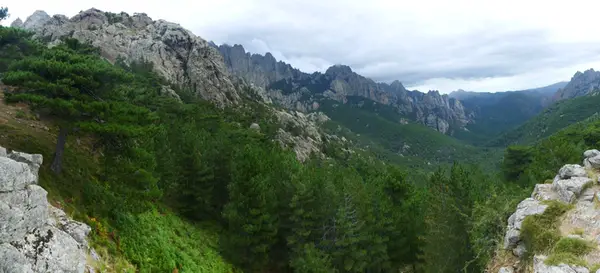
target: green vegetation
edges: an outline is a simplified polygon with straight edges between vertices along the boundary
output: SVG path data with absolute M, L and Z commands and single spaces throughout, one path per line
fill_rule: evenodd
M 597 94 L 574 98 L 557 102 L 544 110 L 543 112 L 516 128 L 503 134 L 489 143 L 490 146 L 497 146 L 501 147 L 515 144 L 528 145 L 532 144 L 557 132 L 573 124 L 584 120 L 598 113 L 598 105 L 600 102 L 600 98 Z
M 398 167 L 357 155 L 338 160 L 316 158 L 304 164 L 297 161 L 291 151 L 283 150 L 271 138 L 277 126 L 269 108 L 248 100 L 242 108 L 221 109 L 186 95 L 186 89 L 174 88 L 186 98 L 183 103 L 159 95 L 164 81 L 152 72 L 152 66 L 142 61 L 128 65 L 120 62 L 112 66 L 99 57 L 96 50 L 71 40 L 52 48 L 35 45 L 24 32 L 16 32 L 10 28 L 0 28 L 0 37 L 14 36 L 0 45 L 13 48 L 23 58 L 2 58 L 3 81 L 16 89 L 5 94 L 6 102 L 25 102 L 52 126 L 51 133 L 39 133 L 19 124 L 2 125 L 11 138 L 2 138 L 2 144 L 12 149 L 42 154 L 47 158 L 62 152 L 62 171 L 50 172 L 54 164 L 44 163 L 39 184 L 49 189 L 51 197 L 75 217 L 93 226 L 92 244 L 119 261 L 121 257 L 133 264 L 138 272 L 206 272 L 243 270 L 247 272 L 277 271 L 281 272 L 322 270 L 344 272 L 389 271 L 417 263 L 421 217 L 422 196 Z M 259 121 L 262 132 L 248 129 L 249 123 Z M 70 138 L 60 136 L 66 127 Z M 60 145 L 53 145 L 57 131 Z
M 9 16 L 8 11 L 9 10 L 5 7 L 0 7 L 0 21 L 4 20 L 5 19 Z
M 563 237 L 555 244 L 551 251 L 551 253 L 545 263 L 551 265 L 557 265 L 561 263 L 573 264 L 576 265 L 587 266 L 586 262 L 581 258 L 583 256 L 592 251 L 595 247 L 592 243 L 579 238 L 575 238 Z
M 460 100 L 466 110 L 475 112 L 474 122 L 467 126 L 468 131 L 459 130 L 453 135 L 457 138 L 476 145 L 483 145 L 493 138 L 506 131 L 511 130 L 525 122 L 536 115 L 543 110 L 543 99 L 548 96 L 541 93 L 521 91 L 519 92 L 479 93 L 475 94 Z
M 419 124 L 412 123 L 400 124 L 400 120 L 407 118 L 398 114 L 392 107 L 376 103 L 369 100 L 350 97 L 348 103 L 344 104 L 334 101 L 328 100 L 321 102 L 320 110 L 324 112 L 334 121 L 334 125 L 338 125 L 349 129 L 354 135 L 346 134 L 345 137 L 352 140 L 359 145 L 377 153 L 381 159 L 397 163 L 414 168 L 432 171 L 441 164 L 449 166 L 454 162 L 461 162 L 469 164 L 477 164 L 484 167 L 488 170 L 496 170 L 501 154 L 500 149 L 490 148 L 479 148 L 465 144 L 449 136 L 445 135 Z
M 558 201 L 551 201 L 543 214 L 527 216 L 523 222 L 521 229 L 521 237 L 527 249 L 529 254 L 538 253 L 546 253 L 554 247 L 554 246 L 561 238 L 560 232 L 558 228 L 559 219 L 571 206 Z
M 40 184 L 48 190 L 51 201 L 74 217 L 92 226 L 91 244 L 104 256 L 106 263 L 98 266 L 104 272 L 394 272 L 407 269 L 413 272 L 483 272 L 502 239 L 507 219 L 519 201 L 530 195 L 533 185 L 552 178 L 561 165 L 579 161 L 583 149 L 600 145 L 600 120 L 589 118 L 542 140 L 534 146 L 512 146 L 507 149 L 499 172 L 501 149 L 474 147 L 420 125 L 398 123 L 404 117 L 391 108 L 368 100 L 351 98 L 347 105 L 324 100 L 321 107 L 332 119 L 324 128 L 349 142 L 328 141 L 323 149 L 324 158 L 316 156 L 303 163 L 297 161 L 293 152 L 282 148 L 273 138 L 280 127 L 300 136 L 303 129 L 277 122 L 270 107 L 254 100 L 249 89 L 241 107 L 220 109 L 200 99 L 186 86 L 170 86 L 182 98 L 182 102 L 161 95 L 161 88 L 171 84 L 153 72 L 153 65 L 143 60 L 126 64 L 121 58 L 113 65 L 106 62 L 93 47 L 69 39 L 52 49 L 30 39 L 32 34 L 3 26 L 0 30 L 0 77 L 9 87 L 4 95 L 6 102 L 30 105 L 0 122 L 0 145 L 25 152 L 42 154 L 46 160 L 40 171 Z M 544 214 L 527 218 L 523 226 L 523 236 L 532 249 L 554 250 L 556 262 L 583 252 L 582 244 L 557 237 L 556 220 L 568 207 L 552 202 Z M 26 121 L 46 124 L 50 131 L 39 130 L 13 118 L 35 116 L 40 119 Z M 260 125 L 260 132 L 247 128 L 254 122 Z M 482 132 L 491 133 L 491 128 L 480 128 Z M 111 13 L 111 21 L 121 18 Z

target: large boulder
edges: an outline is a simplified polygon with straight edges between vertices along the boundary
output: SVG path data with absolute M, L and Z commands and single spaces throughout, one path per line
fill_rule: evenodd
M 8 152 L 0 146 L 0 272 L 12 273 L 47 272 L 70 273 L 83 273 L 86 267 L 86 256 L 88 249 L 86 238 L 91 229 L 87 225 L 69 219 L 64 212 L 50 205 L 46 199 L 47 193 L 44 189 L 37 185 L 38 171 L 43 161 L 42 156 L 16 152 Z
M 537 184 L 535 187 L 531 197 L 534 199 L 541 201 L 555 200 L 559 198 L 558 197 L 556 193 L 553 189 L 553 188 L 552 184 Z
M 559 170 L 558 175 L 561 179 L 568 179 L 572 177 L 587 177 L 587 173 L 583 167 L 577 164 L 566 164 Z
M 568 179 L 557 180 L 553 182 L 553 189 L 557 192 L 560 201 L 568 203 L 572 203 L 576 198 L 580 196 L 581 192 L 588 186 L 594 182 L 590 178 L 586 177 L 573 177 Z
M 585 156 L 584 162 L 584 166 L 588 168 L 593 168 L 597 169 L 600 168 L 600 151 L 599 151 L 595 149 L 593 150 L 588 150 L 584 152 L 584 158 Z

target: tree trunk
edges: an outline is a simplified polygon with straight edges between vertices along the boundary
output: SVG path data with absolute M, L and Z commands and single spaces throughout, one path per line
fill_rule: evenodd
M 51 166 L 51 170 L 58 174 L 61 172 L 62 166 L 62 162 L 65 146 L 66 141 L 68 133 L 68 128 L 66 127 L 61 126 L 59 132 L 56 145 L 54 158 L 53 162 Z

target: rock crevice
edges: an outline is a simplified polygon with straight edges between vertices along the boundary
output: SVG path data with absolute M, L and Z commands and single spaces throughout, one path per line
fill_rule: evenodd
M 8 152 L 0 146 L 0 272 L 9 273 L 49 272 L 66 273 L 85 272 L 86 266 L 86 257 L 89 247 L 86 238 L 91 229 L 87 225 L 69 219 L 63 211 L 50 205 L 46 199 L 47 193 L 44 189 L 37 185 L 38 179 L 38 172 L 43 160 L 41 155 L 16 152 Z

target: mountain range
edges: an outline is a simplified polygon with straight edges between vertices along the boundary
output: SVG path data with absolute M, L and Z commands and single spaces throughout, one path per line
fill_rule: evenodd
M 557 218 L 579 223 L 581 219 L 597 219 L 594 197 L 600 168 L 600 73 L 592 70 L 577 72 L 570 81 L 528 90 L 482 93 L 459 90 L 441 95 L 438 91 L 408 91 L 399 80 L 384 84 L 358 74 L 347 65 L 333 65 L 323 72 L 305 73 L 269 54 L 251 54 L 242 45 L 215 45 L 175 23 L 149 18 L 146 14 L 113 13 L 90 9 L 69 18 L 38 11 L 24 21 L 13 21 L 12 28 L 0 27 L 0 169 L 10 172 L 0 183 L 11 189 L 0 195 L 0 215 L 24 228 L 0 232 L 0 268 L 8 268 L 8 272 L 576 272 L 559 263 L 576 264 L 586 268 L 600 268 L 594 261 L 577 259 L 584 251 L 599 253 L 600 245 L 593 241 L 598 231 L 579 227 L 562 231 Z M 61 207 L 83 224 L 47 218 L 48 203 Z M 61 229 L 74 238 L 73 248 L 61 247 Z M 77 255 L 77 271 L 58 257 Z M 35 206 L 35 214 L 27 204 L 46 198 L 46 192 L 34 183 L 48 189 L 48 201 Z M 41 234 L 34 223 L 44 223 L 53 233 Z M 57 158 L 64 157 L 62 173 L 54 168 Z M 538 215 L 526 220 L 524 215 L 533 212 Z M 39 195 L 20 195 L 35 190 Z

